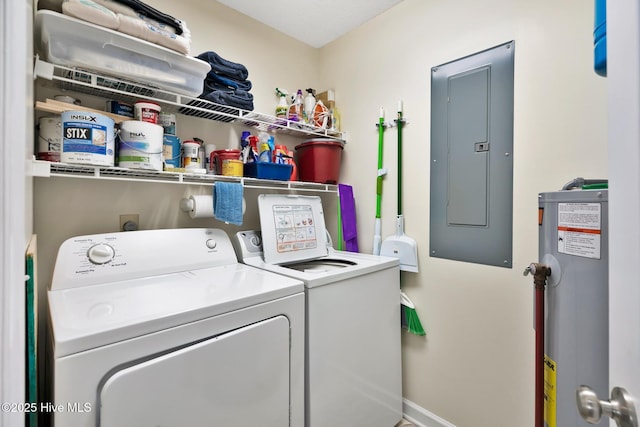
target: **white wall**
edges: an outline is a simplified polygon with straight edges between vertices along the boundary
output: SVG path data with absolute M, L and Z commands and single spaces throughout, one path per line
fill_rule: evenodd
M 606 125 L 606 80 L 592 72 L 593 3 L 579 0 L 562 1 L 494 0 L 475 1 L 405 0 L 396 7 L 322 49 L 322 80 L 336 89 L 337 104 L 341 107 L 343 125 L 350 132 L 342 178 L 356 189 L 360 249 L 371 252 L 374 219 L 377 133 L 376 128 L 379 106 L 385 106 L 388 121 L 394 118 L 398 99 L 404 99 L 405 117 L 409 122 L 404 131 L 404 196 L 405 232 L 419 243 L 420 274 L 403 273 L 403 287 L 418 306 L 418 312 L 427 332 L 426 338 L 403 334 L 404 397 L 459 427 L 525 426 L 533 421 L 534 363 L 532 279 L 521 276 L 525 266 L 538 259 L 537 192 L 557 190 L 573 177 L 607 177 Z M 513 269 L 484 266 L 429 257 L 430 68 L 515 39 Z M 396 132 L 386 131 L 384 165 L 390 168 L 383 190 L 383 236 L 392 234 L 396 208 Z

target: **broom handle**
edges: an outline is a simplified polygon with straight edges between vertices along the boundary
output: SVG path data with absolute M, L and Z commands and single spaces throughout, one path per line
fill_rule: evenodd
M 383 176 L 385 173 L 383 169 L 383 144 L 384 122 L 384 109 L 380 107 L 380 113 L 378 125 L 379 138 L 378 139 L 378 166 L 376 184 L 376 212 L 374 228 L 373 251 L 373 255 L 380 255 L 381 239 L 381 208 L 382 192 Z
M 402 215 L 402 149 L 402 139 L 403 117 L 403 103 L 401 99 L 398 104 L 398 117 L 397 124 L 398 134 L 397 138 L 398 142 L 397 151 L 398 161 L 397 180 L 398 184 L 397 205 L 397 210 L 398 216 Z
M 378 162 L 377 164 L 378 168 L 376 188 L 376 218 L 381 218 L 381 210 L 382 188 L 383 175 L 382 171 L 383 165 L 383 144 L 384 122 L 384 111 L 381 107 L 378 128 L 379 137 L 378 140 Z

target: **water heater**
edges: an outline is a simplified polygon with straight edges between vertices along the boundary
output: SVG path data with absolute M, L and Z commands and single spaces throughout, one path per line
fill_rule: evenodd
M 592 426 L 582 419 L 576 407 L 576 390 L 580 385 L 589 384 L 599 396 L 609 396 L 608 317 L 608 189 L 578 189 L 544 193 L 539 194 L 539 261 L 551 268 L 551 274 L 548 278 L 545 293 L 544 362 L 544 427 L 585 427 Z M 605 417 L 596 425 L 609 426 L 609 420 Z

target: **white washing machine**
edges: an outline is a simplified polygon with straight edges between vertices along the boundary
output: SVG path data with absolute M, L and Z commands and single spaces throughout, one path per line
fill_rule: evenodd
M 57 427 L 258 426 L 304 426 L 304 287 L 302 282 L 238 263 L 229 237 L 218 229 L 175 229 L 142 231 L 84 236 L 68 239 L 60 247 L 48 296 L 52 334 L 53 395 L 51 412 Z
M 401 343 L 399 259 L 332 250 L 327 243 L 321 198 L 310 196 L 259 195 L 261 231 L 245 231 L 237 233 L 233 240 L 240 262 L 301 281 L 305 283 L 306 303 L 305 421 L 307 427 L 349 426 L 354 427 L 393 427 L 402 417 Z

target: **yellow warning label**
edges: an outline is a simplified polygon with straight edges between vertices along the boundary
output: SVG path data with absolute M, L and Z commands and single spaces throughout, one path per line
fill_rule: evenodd
M 548 427 L 556 427 L 556 403 L 557 387 L 556 389 L 557 381 L 556 379 L 557 375 L 557 365 L 555 361 L 550 358 L 545 354 L 544 357 L 544 421 Z

